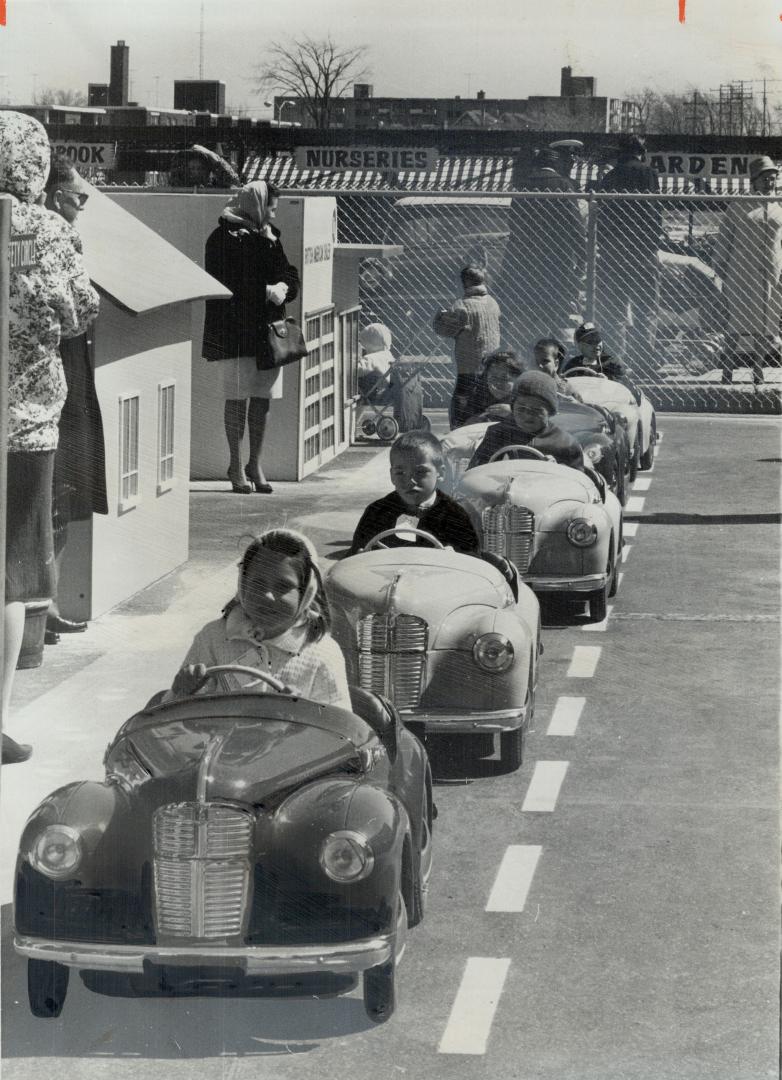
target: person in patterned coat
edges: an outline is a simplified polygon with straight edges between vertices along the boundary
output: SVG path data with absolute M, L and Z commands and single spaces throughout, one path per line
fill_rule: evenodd
M 4 725 L 8 720 L 13 678 L 24 634 L 26 600 L 51 600 L 54 584 L 54 558 L 52 528 L 52 484 L 54 455 L 58 438 L 58 422 L 67 391 L 59 349 L 61 339 L 82 334 L 98 314 L 99 300 L 86 272 L 72 230 L 65 220 L 39 205 L 50 167 L 50 146 L 44 127 L 34 118 L 10 110 L 0 112 L 0 191 L 11 196 L 11 238 L 23 238 L 27 259 L 10 274 L 7 480 L 3 688 L 2 701 Z M 2 759 L 5 764 L 27 760 L 32 748 L 19 744 L 3 732 Z

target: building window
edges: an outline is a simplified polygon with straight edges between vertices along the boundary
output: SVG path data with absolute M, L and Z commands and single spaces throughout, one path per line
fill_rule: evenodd
M 175 430 L 175 382 L 159 383 L 158 390 L 158 470 L 157 493 L 161 494 L 174 486 Z
M 139 412 L 140 398 L 138 394 L 126 394 L 119 397 L 119 510 L 121 514 L 130 509 L 140 501 L 139 465 Z

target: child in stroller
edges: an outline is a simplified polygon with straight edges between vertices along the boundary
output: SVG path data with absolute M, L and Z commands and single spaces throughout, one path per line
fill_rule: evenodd
M 365 326 L 358 339 L 364 353 L 358 363 L 358 383 L 359 407 L 356 418 L 356 430 L 369 439 L 375 434 L 383 442 L 392 442 L 400 432 L 429 429 L 429 423 L 423 412 L 423 390 L 420 374 L 415 365 L 396 361 L 391 351 L 392 335 L 390 329 L 380 321 Z

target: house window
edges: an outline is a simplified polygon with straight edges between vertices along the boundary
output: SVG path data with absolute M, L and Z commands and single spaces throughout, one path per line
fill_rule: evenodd
M 127 511 L 138 503 L 140 498 L 139 467 L 139 410 L 140 398 L 138 394 L 126 394 L 119 397 L 119 513 Z
M 161 494 L 174 486 L 175 426 L 175 386 L 173 382 L 159 384 L 158 389 L 158 472 L 157 493 Z

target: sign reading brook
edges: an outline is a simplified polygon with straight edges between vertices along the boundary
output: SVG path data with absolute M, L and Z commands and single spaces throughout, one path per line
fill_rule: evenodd
M 113 168 L 116 163 L 116 144 L 83 143 L 63 141 L 54 141 L 52 145 L 54 152 L 59 155 L 66 157 L 75 167 L 109 169 Z
M 439 154 L 437 148 L 370 147 L 335 146 L 331 147 L 296 147 L 295 159 L 297 167 L 301 169 L 327 169 L 331 171 L 360 170 L 385 170 L 430 171 L 435 168 Z

